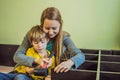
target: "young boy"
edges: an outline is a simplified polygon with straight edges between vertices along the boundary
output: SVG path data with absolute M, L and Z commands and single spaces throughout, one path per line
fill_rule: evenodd
M 48 64 L 47 66 L 49 75 L 47 77 L 50 75 L 50 70 L 55 67 L 55 63 L 54 56 L 53 57 L 49 59 L 48 57 L 50 54 L 51 53 L 47 50 L 46 49 L 47 44 L 49 40 L 47 36 L 42 30 L 43 29 L 40 29 L 39 25 L 32 27 L 28 34 L 29 36 L 29 40 L 31 43 L 32 47 L 27 50 L 26 55 L 30 57 L 32 57 L 36 59 L 40 59 L 40 65 L 37 65 L 36 66 L 34 69 L 33 67 L 23 66 L 25 65 L 18 65 L 20 64 L 16 65 L 16 66 L 14 70 L 16 73 L 20 73 L 16 75 L 14 79 L 15 80 L 43 80 L 44 78 L 49 79 L 44 76 L 36 76 L 34 73 L 35 68 L 39 68 L 42 68 L 42 66 L 39 66 L 42 65 L 44 65 L 44 63 L 48 63 Z

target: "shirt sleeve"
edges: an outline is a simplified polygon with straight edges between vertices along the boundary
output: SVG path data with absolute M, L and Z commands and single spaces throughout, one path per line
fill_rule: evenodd
M 82 53 L 80 49 L 76 48 L 76 47 L 70 38 L 71 37 L 63 36 L 63 44 L 65 45 L 66 49 L 69 53 L 70 55 L 74 55 L 73 54 L 75 55 L 70 58 L 74 63 L 75 68 L 78 68 L 83 62 L 84 64 L 85 59 L 85 55 Z
M 34 58 L 24 55 L 26 54 L 26 50 L 30 47 L 31 47 L 31 45 L 28 39 L 28 33 L 27 33 L 23 40 L 21 45 L 20 45 L 15 53 L 15 54 L 13 58 L 14 62 L 18 63 L 16 64 L 24 65 L 32 67 L 33 61 L 34 63 Z

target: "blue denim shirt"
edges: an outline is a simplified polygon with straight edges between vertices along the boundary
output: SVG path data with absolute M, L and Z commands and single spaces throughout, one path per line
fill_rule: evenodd
M 64 59 L 70 59 L 74 62 L 75 68 L 77 68 L 85 61 L 85 57 L 84 54 L 79 50 L 81 49 L 76 48 L 74 44 L 70 38 L 71 37 L 69 37 L 65 35 L 63 37 L 63 52 L 61 56 L 61 60 Z M 32 67 L 32 66 L 34 59 L 34 58 L 26 56 L 25 54 L 27 49 L 30 47 L 31 47 L 31 45 L 28 39 L 28 34 L 25 35 L 27 36 L 25 36 L 23 41 L 22 42 L 22 43 L 17 50 L 13 58 L 15 62 L 19 65 L 24 65 Z M 46 45 L 49 46 L 51 45 Z

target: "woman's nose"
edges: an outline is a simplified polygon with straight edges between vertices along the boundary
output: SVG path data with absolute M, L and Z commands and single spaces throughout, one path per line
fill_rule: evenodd
M 53 34 L 53 30 L 51 28 L 48 33 L 51 34 Z

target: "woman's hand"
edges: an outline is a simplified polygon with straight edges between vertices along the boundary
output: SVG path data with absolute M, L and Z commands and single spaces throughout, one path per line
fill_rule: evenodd
M 55 67 L 54 71 L 57 73 L 62 72 L 60 73 L 64 72 L 67 72 L 69 69 L 70 71 L 70 69 L 74 64 L 72 60 L 69 60 L 65 61 L 61 63 L 57 66 Z

